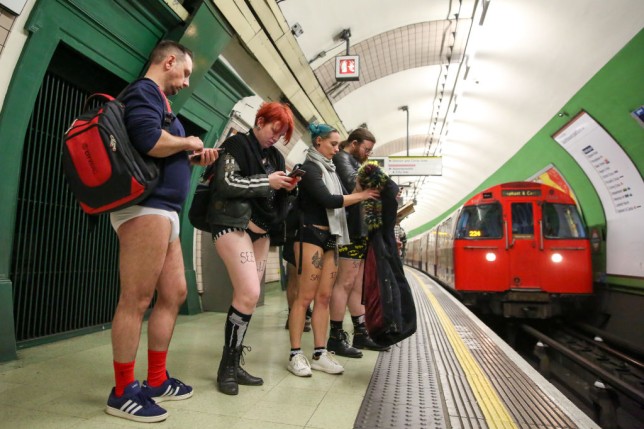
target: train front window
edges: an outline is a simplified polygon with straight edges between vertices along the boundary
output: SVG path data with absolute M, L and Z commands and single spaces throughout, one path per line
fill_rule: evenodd
M 456 238 L 477 239 L 484 239 L 501 238 L 503 229 L 502 224 L 502 212 L 501 205 L 497 203 L 474 206 L 468 206 L 463 208 L 457 222 L 456 234 Z
M 547 238 L 558 238 L 562 239 L 579 238 L 586 238 L 586 231 L 583 223 L 575 205 L 569 204 L 562 204 L 544 203 L 543 208 L 543 214 L 544 236 Z
M 512 219 L 512 233 L 515 238 L 532 238 L 534 234 L 534 225 L 533 206 L 531 202 L 525 203 L 511 203 Z

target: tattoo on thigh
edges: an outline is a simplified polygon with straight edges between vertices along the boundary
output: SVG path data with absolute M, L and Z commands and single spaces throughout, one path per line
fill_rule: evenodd
M 312 256 L 312 263 L 315 268 L 322 269 L 323 264 L 322 262 L 322 258 L 319 253 L 319 251 L 315 251 L 317 252 Z
M 254 263 L 255 261 L 254 253 L 251 251 L 246 251 L 244 252 L 240 252 L 240 262 L 243 264 L 251 262 Z
M 266 260 L 262 260 L 257 262 L 257 269 L 258 273 L 259 273 L 263 272 L 266 266 Z
M 332 272 L 330 273 L 330 277 L 331 279 L 335 279 L 337 275 L 337 271 Z
M 312 281 L 319 281 L 320 279 L 320 274 L 311 274 L 310 279 Z

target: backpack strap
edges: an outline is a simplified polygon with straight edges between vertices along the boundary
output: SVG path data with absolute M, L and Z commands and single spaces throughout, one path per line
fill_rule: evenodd
M 163 129 L 169 132 L 171 124 L 174 118 L 171 107 L 170 103 L 166 95 L 161 89 L 161 88 L 157 86 L 162 97 L 164 101 L 164 110 Z
M 169 100 L 165 94 L 157 84 L 156 86 L 164 102 L 163 104 L 164 108 L 163 115 L 163 122 L 162 129 L 163 129 L 169 132 L 171 124 L 174 118 Z M 132 85 L 146 78 L 141 76 L 126 86 L 119 94 L 115 99 L 121 100 L 126 93 Z

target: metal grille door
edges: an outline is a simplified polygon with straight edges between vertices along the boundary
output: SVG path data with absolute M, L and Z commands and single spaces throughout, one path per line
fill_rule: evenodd
M 69 190 L 62 171 L 62 136 L 73 119 L 81 110 L 87 93 L 49 72 L 44 78 L 27 131 L 24 147 L 10 278 L 13 282 L 15 327 L 17 344 L 24 347 L 34 340 L 53 335 L 57 336 L 79 330 L 90 330 L 111 321 L 118 299 L 118 241 L 109 223 L 109 216 L 100 215 L 96 227 L 90 232 L 87 218 Z

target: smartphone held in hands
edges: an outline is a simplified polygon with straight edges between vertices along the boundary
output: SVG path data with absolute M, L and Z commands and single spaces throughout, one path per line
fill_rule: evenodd
M 201 160 L 201 154 L 196 154 L 198 155 L 191 155 L 190 158 L 191 161 L 200 162 Z M 219 153 L 219 155 L 222 155 L 224 153 L 224 149 L 222 148 L 218 148 L 216 149 Z
M 305 170 L 301 169 L 299 164 L 296 164 L 288 175 L 288 177 L 292 177 L 290 178 L 297 177 L 302 177 L 306 172 Z

